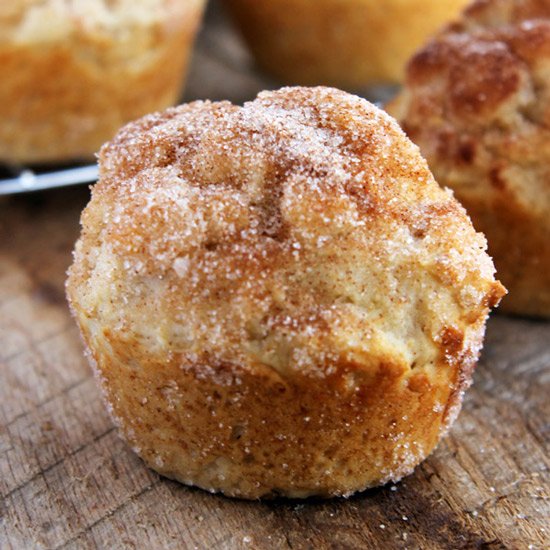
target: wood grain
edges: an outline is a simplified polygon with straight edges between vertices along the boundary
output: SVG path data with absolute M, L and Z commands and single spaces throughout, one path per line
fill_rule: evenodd
M 0 204 L 0 548 L 315 548 L 550 548 L 548 457 L 550 402 L 550 323 L 496 316 L 490 321 L 486 346 L 463 411 L 455 427 L 433 455 L 402 483 L 363 493 L 348 500 L 245 502 L 212 495 L 163 479 L 145 467 L 118 438 L 102 404 L 65 303 L 63 286 L 73 244 L 79 231 L 78 217 L 90 194 L 85 187 L 12 198 Z M 259 89 L 275 85 L 257 74 L 245 52 L 214 6 L 195 56 L 187 96 L 240 101 L 253 97 Z

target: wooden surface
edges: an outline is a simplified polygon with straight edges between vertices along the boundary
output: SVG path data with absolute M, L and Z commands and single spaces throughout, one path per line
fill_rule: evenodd
M 402 483 L 366 492 L 348 500 L 247 502 L 216 496 L 163 479 L 143 466 L 116 434 L 102 404 L 66 306 L 63 285 L 73 243 L 77 236 L 79 213 L 88 200 L 88 190 L 83 187 L 18 197 L 0 202 L 0 496 L 0 548 L 313 548 L 550 548 L 548 461 L 548 439 L 550 356 L 550 323 L 495 316 L 490 322 L 485 350 L 459 421 L 434 454 Z M 272 83 L 255 75 L 240 45 L 215 12 L 201 37 L 186 96 L 245 100 Z

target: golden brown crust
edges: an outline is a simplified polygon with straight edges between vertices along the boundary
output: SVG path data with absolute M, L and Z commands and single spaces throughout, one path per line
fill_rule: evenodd
M 101 178 L 82 217 L 83 229 L 67 284 L 68 296 L 116 420 L 136 451 L 157 471 L 187 483 L 241 497 L 343 495 L 405 475 L 432 450 L 457 413 L 481 345 L 487 312 L 503 295 L 481 235 L 475 233 L 462 207 L 435 183 L 419 153 L 389 116 L 363 100 L 330 88 L 290 88 L 263 93 L 242 108 L 226 103 L 195 102 L 147 117 L 124 128 L 100 153 Z
M 151 111 L 166 108 L 177 100 L 195 33 L 202 10 L 203 0 L 179 2 L 172 0 L 153 0 L 76 3 L 41 2 L 31 0 L 26 2 L 12 2 L 0 8 L 0 65 L 2 69 L 2 81 L 0 88 L 0 162 L 16 163 L 65 161 L 92 158 L 102 144 L 113 136 L 120 126 Z
M 254 0 L 224 0 L 260 66 L 286 83 L 312 85 L 333 85 L 356 89 L 371 84 L 401 81 L 406 60 L 424 41 L 444 23 L 452 19 L 469 0 L 350 0 L 271 0 L 265 3 Z
M 411 139 L 419 145 L 438 181 L 451 188 L 470 214 L 477 229 L 485 233 L 500 276 L 510 292 L 502 307 L 513 313 L 546 316 L 550 314 L 550 0 L 495 0 L 474 2 L 459 21 L 454 23 L 416 54 L 409 63 L 405 89 L 389 110 L 400 122 Z

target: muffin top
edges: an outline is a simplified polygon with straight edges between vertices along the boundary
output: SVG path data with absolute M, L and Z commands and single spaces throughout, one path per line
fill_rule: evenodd
M 408 66 L 404 92 L 388 110 L 396 116 L 411 139 L 419 144 L 438 180 L 473 200 L 489 204 L 499 201 L 514 205 L 523 215 L 536 218 L 550 232 L 550 51 L 550 0 L 479 0 L 471 5 L 459 20 L 446 28 L 413 57 Z
M 382 364 L 402 375 L 415 367 L 476 360 L 486 311 L 498 302 L 504 290 L 496 280 L 484 237 L 475 232 L 465 212 L 449 191 L 438 187 L 417 149 L 389 116 L 363 99 L 330 88 L 287 88 L 274 92 L 264 92 L 242 107 L 226 103 L 195 102 L 146 117 L 125 127 L 99 152 L 100 179 L 82 216 L 82 229 L 68 283 L 70 299 L 97 328 L 108 326 L 149 355 L 178 355 L 182 366 L 202 364 L 206 376 L 210 364 L 231 364 L 247 370 L 270 369 L 285 377 L 295 374 L 330 378 L 334 372 L 352 369 L 354 376 L 370 377 Z
M 116 36 L 118 40 L 125 41 L 131 39 L 136 29 L 148 28 L 161 25 L 169 31 L 171 24 L 168 15 L 184 14 L 202 4 L 204 0 L 23 0 L 10 0 L 0 3 L 0 41 L 21 44 L 47 43 L 76 36 L 82 33 L 110 37 Z

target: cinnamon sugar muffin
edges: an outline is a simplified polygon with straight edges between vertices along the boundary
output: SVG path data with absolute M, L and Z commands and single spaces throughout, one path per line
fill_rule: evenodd
M 374 84 L 399 82 L 402 78 L 404 65 L 409 57 L 431 33 L 435 32 L 442 24 L 452 19 L 470 0 L 271 0 L 267 1 L 249 0 L 224 0 L 260 66 L 283 81 L 292 84 L 327 84 L 356 89 Z
M 475 232 L 463 208 L 435 182 L 419 152 L 390 117 L 366 101 L 332 88 L 289 88 L 262 94 L 242 107 L 227 103 L 195 102 L 152 115 L 126 126 L 100 153 L 100 179 L 82 216 L 82 230 L 67 283 L 68 297 L 115 422 L 136 452 L 157 472 L 183 482 L 238 497 L 345 495 L 407 475 L 430 452 L 456 417 L 482 344 L 486 316 L 503 294 L 481 235 Z
M 113 136 L 122 124 L 155 110 L 162 109 L 177 101 L 191 47 L 205 0 L 11 0 L 0 4 L 0 65 L 2 72 L 0 83 L 0 162 L 17 163 L 63 161 L 92 157 L 102 144 Z
M 485 233 L 500 276 L 511 293 L 502 304 L 507 312 L 550 317 L 550 0 L 493 0 L 475 2 L 459 20 L 426 45 L 409 63 L 405 89 L 389 110 L 396 116 L 411 139 L 419 145 L 438 181 L 451 188 L 470 214 L 477 229 Z

